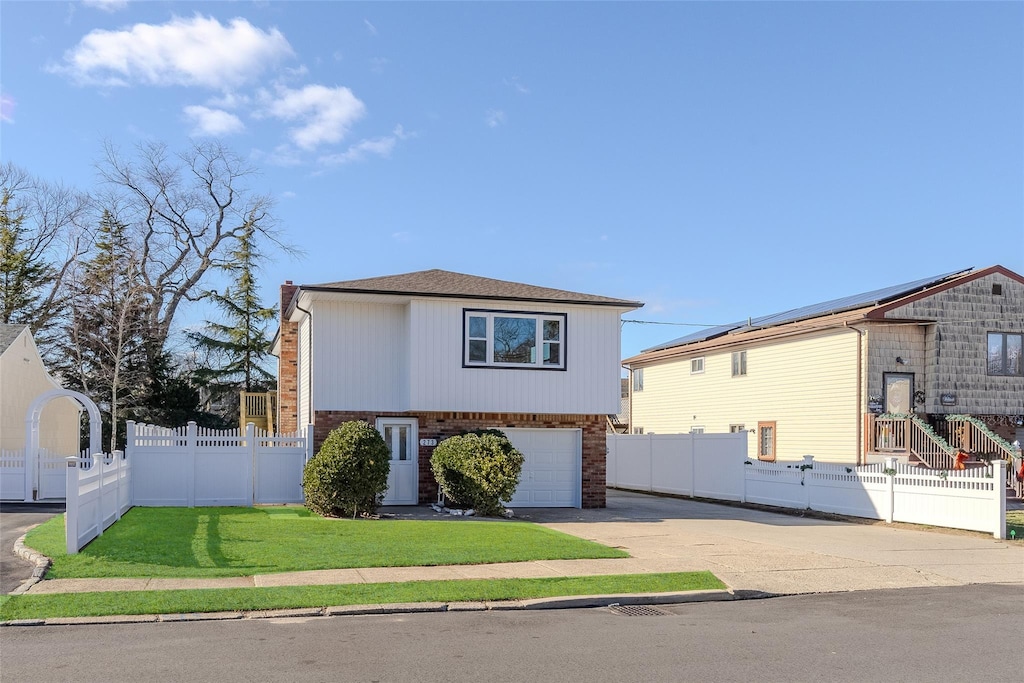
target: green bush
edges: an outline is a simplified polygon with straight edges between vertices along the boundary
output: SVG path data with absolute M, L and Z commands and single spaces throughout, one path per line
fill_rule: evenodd
M 501 516 L 504 510 L 502 503 L 510 501 L 516 490 L 524 459 L 522 454 L 515 449 L 504 434 L 496 434 L 492 433 L 476 434 L 472 433 L 448 438 L 437 446 L 431 458 L 432 470 L 446 498 L 459 505 L 473 508 L 480 515 Z
M 329 434 L 316 454 L 305 466 L 302 483 L 305 496 L 305 506 L 314 513 L 330 517 L 355 517 L 359 514 L 371 514 L 376 510 L 387 489 L 387 479 L 390 468 L 389 451 L 381 435 L 365 421 L 345 422 Z

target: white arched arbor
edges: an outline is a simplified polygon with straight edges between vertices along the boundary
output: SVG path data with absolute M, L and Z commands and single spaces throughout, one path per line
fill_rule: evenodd
M 64 397 L 74 399 L 88 413 L 90 429 L 89 455 L 102 453 L 101 419 L 98 407 L 90 398 L 79 392 L 67 389 L 53 389 L 38 396 L 30 406 L 26 418 L 25 459 L 25 502 L 33 501 L 33 490 L 38 478 L 38 453 L 40 441 L 39 424 L 43 409 L 51 400 Z

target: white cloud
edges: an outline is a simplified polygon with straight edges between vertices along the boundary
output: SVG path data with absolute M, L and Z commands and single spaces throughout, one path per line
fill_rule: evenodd
M 245 129 L 243 122 L 235 115 L 220 109 L 212 109 L 204 106 L 195 105 L 184 107 L 184 113 L 193 125 L 192 134 L 198 136 L 212 136 L 219 137 L 241 132 Z
M 128 0 L 82 0 L 82 5 L 109 12 L 114 12 L 126 8 L 128 4 Z
M 302 121 L 300 126 L 290 129 L 289 135 L 293 142 L 304 150 L 312 150 L 322 144 L 339 142 L 346 136 L 352 124 L 365 114 L 365 105 L 346 87 L 328 87 L 321 85 L 309 85 L 297 90 L 279 86 L 275 94 L 264 91 L 262 97 L 266 105 L 264 114 L 286 121 Z
M 293 167 L 301 164 L 302 160 L 298 152 L 288 144 L 277 145 L 273 151 L 268 152 L 258 149 L 253 149 L 252 154 L 252 158 L 256 161 L 270 165 L 285 167 Z
M 235 109 L 248 106 L 252 100 L 250 96 L 240 93 L 228 91 L 207 100 L 206 104 L 211 107 L 221 109 Z
M 389 158 L 398 141 L 415 137 L 415 133 L 407 133 L 402 126 L 398 124 L 390 135 L 361 141 L 351 146 L 344 152 L 337 154 L 321 156 L 319 160 L 322 165 L 338 165 L 360 161 L 370 156 L 376 156 L 384 158 Z
M 510 79 L 505 79 L 504 84 L 512 88 L 520 94 L 525 95 L 530 93 L 530 91 L 521 81 L 519 76 L 514 76 Z
M 227 89 L 252 81 L 271 65 L 295 53 L 280 30 L 263 31 L 242 18 L 234 18 L 225 26 L 213 17 L 208 18 L 197 14 L 190 19 L 174 18 L 163 25 L 137 24 L 126 30 L 94 30 L 83 38 L 76 47 L 65 53 L 64 64 L 51 67 L 50 71 L 65 74 L 79 83 L 109 86 L 125 86 L 137 83 L 160 86 L 197 86 L 215 89 Z
M 364 24 L 370 34 L 374 36 L 378 35 L 377 28 L 368 20 L 364 18 Z
M 381 57 L 370 58 L 370 72 L 377 74 L 382 74 L 384 71 L 386 66 L 391 62 L 388 58 Z
M 501 110 L 489 109 L 485 115 L 485 122 L 489 127 L 494 128 L 504 124 L 506 120 L 505 112 Z
M 401 231 L 392 233 L 391 237 L 396 241 L 402 243 L 406 243 L 410 242 L 412 238 L 412 234 L 408 231 Z
M 288 200 L 293 199 L 298 196 L 296 192 L 288 190 L 281 193 L 280 198 Z
M 0 121 L 7 123 L 14 123 L 14 112 L 16 104 L 15 100 L 8 93 L 0 93 Z

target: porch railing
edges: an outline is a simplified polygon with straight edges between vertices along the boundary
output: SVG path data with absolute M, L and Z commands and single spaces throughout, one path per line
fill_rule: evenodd
M 935 433 L 933 429 L 918 417 L 904 414 L 885 414 L 881 415 L 867 414 L 865 418 L 866 446 L 872 452 L 912 456 L 932 469 L 949 469 L 954 465 L 956 449 Z
M 269 392 L 240 392 L 240 429 L 244 429 L 245 425 L 251 422 L 258 428 L 266 431 L 270 434 L 275 434 L 275 419 L 277 408 L 277 391 Z
M 947 424 L 947 440 L 953 448 L 961 448 L 977 459 L 989 461 L 996 459 L 1011 460 L 1018 452 L 1013 446 L 990 430 L 984 422 L 977 418 L 967 415 L 949 415 L 945 417 Z

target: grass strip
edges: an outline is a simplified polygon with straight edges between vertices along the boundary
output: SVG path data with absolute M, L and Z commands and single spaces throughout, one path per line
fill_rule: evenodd
M 80 578 L 151 577 L 198 578 L 244 576 L 269 573 L 340 568 L 455 565 L 539 560 L 617 558 L 630 556 L 626 552 L 526 522 L 498 521 L 468 518 L 454 520 L 330 519 L 319 517 L 300 507 L 278 508 L 227 508 L 133 508 L 101 536 L 74 555 L 66 555 L 63 516 L 57 516 L 29 532 L 24 543 L 54 560 L 47 578 Z
M 1012 510 L 1006 512 L 1007 526 L 1007 540 L 1024 541 L 1024 510 Z M 1011 531 L 1016 533 L 1011 534 Z
M 283 587 L 74 593 L 6 596 L 0 605 L 0 621 L 65 617 L 152 614 L 177 614 L 228 611 L 245 611 L 390 603 L 491 601 L 587 595 L 673 592 L 718 589 L 726 586 L 710 572 L 690 572 L 521 579 L 429 581 Z

